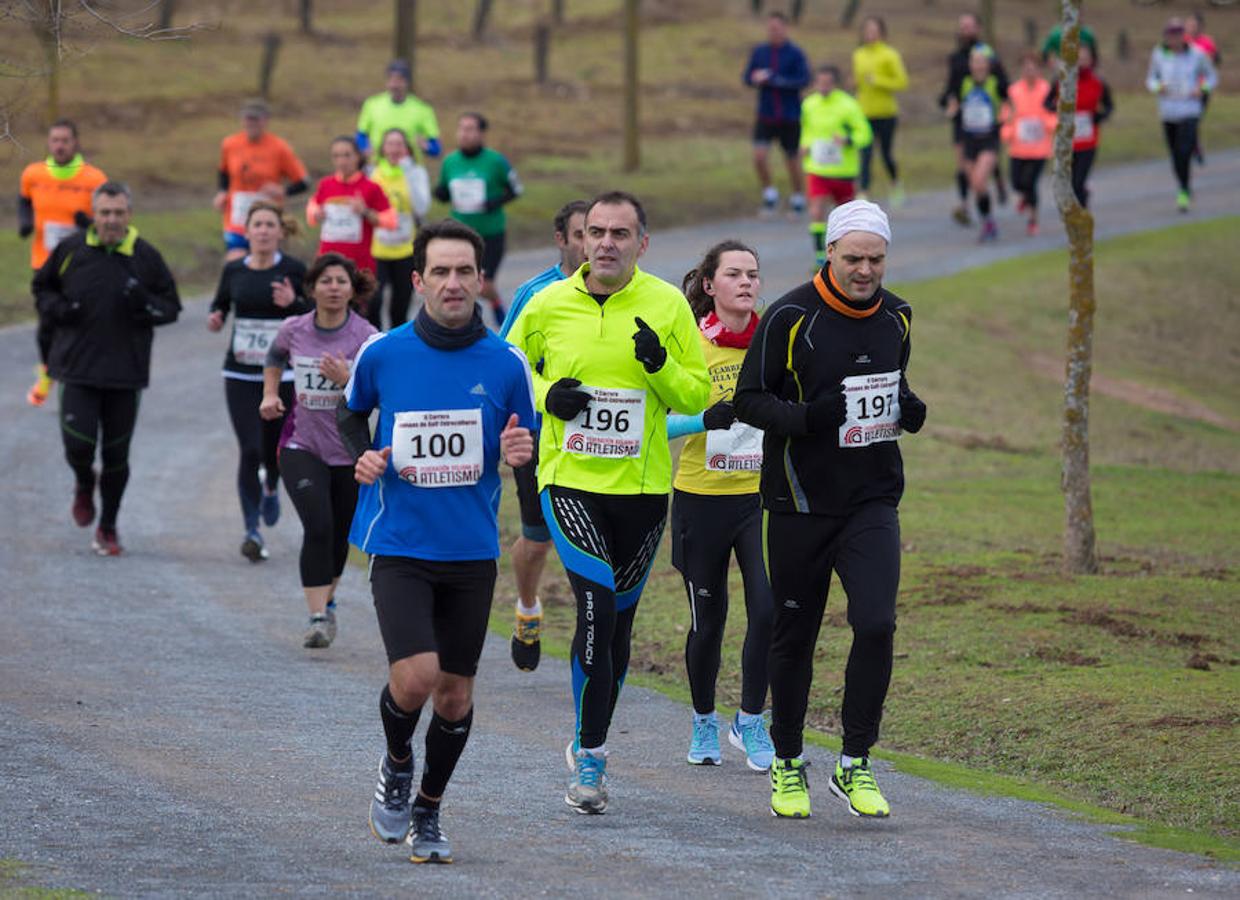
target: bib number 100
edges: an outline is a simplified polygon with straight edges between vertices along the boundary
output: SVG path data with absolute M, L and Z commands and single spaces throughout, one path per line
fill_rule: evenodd
M 437 432 L 427 435 L 417 434 L 409 439 L 409 455 L 416 459 L 452 457 L 459 458 L 464 456 L 466 448 L 465 436 L 457 431 L 447 434 Z

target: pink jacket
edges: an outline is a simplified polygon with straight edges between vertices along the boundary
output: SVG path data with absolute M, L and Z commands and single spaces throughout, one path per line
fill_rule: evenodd
M 1045 79 L 1038 78 L 1031 87 L 1023 78 L 1010 83 L 1008 90 L 1008 99 L 1010 114 L 1001 129 L 1001 138 L 1008 146 L 1010 157 L 1018 159 L 1046 159 L 1051 155 L 1053 135 L 1056 125 L 1056 114 L 1045 109 L 1044 103 L 1051 87 Z

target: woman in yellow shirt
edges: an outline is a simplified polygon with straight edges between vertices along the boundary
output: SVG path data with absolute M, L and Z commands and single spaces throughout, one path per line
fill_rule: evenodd
M 856 98 L 870 123 L 875 140 L 861 151 L 860 190 L 862 198 L 866 197 L 869 189 L 872 153 L 875 145 L 879 146 L 892 183 L 889 196 L 892 207 L 902 206 L 904 195 L 892 149 L 899 111 L 896 95 L 908 88 L 908 76 L 899 52 L 886 43 L 886 24 L 880 16 L 870 16 L 863 20 L 860 45 L 853 52 L 853 70 Z
M 686 275 L 682 286 L 696 317 L 711 382 L 710 406 L 698 416 L 669 416 L 668 438 L 690 435 L 680 452 L 672 505 L 673 564 L 683 574 L 692 614 L 685 655 L 694 709 L 693 734 L 687 761 L 699 765 L 720 765 L 721 759 L 715 704 L 715 689 L 728 604 L 727 583 L 730 558 L 735 551 L 743 581 L 748 622 L 742 654 L 741 706 L 729 730 L 729 742 L 745 753 L 749 768 L 761 771 L 769 768 L 774 751 L 762 715 L 768 691 L 767 661 L 774 604 L 764 562 L 759 476 L 762 458 L 762 432 L 737 421 L 731 400 L 745 354 L 759 321 L 755 309 L 760 284 L 758 256 L 749 246 L 729 239 L 710 248 L 700 265 Z
M 375 264 L 378 288 L 367 310 L 367 318 L 376 329 L 382 330 L 381 311 L 386 287 L 390 293 L 389 320 L 391 329 L 406 323 L 412 298 L 413 244 L 417 224 L 407 167 L 413 156 L 411 146 L 403 131 L 393 128 L 384 133 L 380 148 L 380 155 L 368 171 L 369 177 L 382 188 L 396 214 L 397 223 L 395 228 L 375 227 L 371 249 Z

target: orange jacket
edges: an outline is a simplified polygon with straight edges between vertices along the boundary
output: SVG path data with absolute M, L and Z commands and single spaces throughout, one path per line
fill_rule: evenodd
M 1001 138 L 1008 146 L 1010 157 L 1017 159 L 1046 159 L 1051 155 L 1053 136 L 1057 121 L 1055 114 L 1047 110 L 1044 105 L 1051 86 L 1045 79 L 1039 78 L 1030 86 L 1023 78 L 1010 83 L 1008 91 L 1009 115 L 1001 130 Z

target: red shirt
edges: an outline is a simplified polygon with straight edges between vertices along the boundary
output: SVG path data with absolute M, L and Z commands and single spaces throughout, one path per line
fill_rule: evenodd
M 365 217 L 353 212 L 349 203 L 353 196 L 360 197 L 368 208 L 380 214 L 378 224 L 382 227 L 393 228 L 397 226 L 396 215 L 381 187 L 359 172 L 345 182 L 334 174 L 322 178 L 306 210 L 307 220 L 311 226 L 321 226 L 318 254 L 337 252 L 354 261 L 358 267 L 374 272 L 376 266 L 370 249 L 375 225 Z
M 1078 74 L 1075 132 L 1073 144 L 1073 151 L 1096 149 L 1099 141 L 1099 125 L 1109 117 L 1113 111 L 1113 103 L 1108 85 L 1094 74 L 1094 70 L 1082 68 Z M 1045 104 L 1047 108 L 1053 110 L 1057 108 L 1058 98 L 1058 87 L 1056 83 L 1047 99 Z

